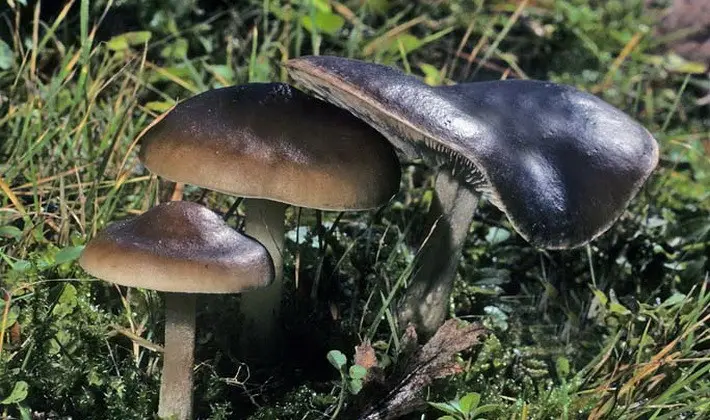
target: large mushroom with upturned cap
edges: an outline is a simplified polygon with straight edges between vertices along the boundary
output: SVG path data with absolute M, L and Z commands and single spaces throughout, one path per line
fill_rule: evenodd
M 357 60 L 328 56 L 295 58 L 285 63 L 290 75 L 308 91 L 355 114 L 383 133 L 409 159 L 421 158 L 439 170 L 435 186 L 440 214 L 435 217 L 437 223 L 420 258 L 420 265 L 402 303 L 401 320 L 414 322 L 424 333 L 432 333 L 444 319 L 462 246 L 475 210 L 478 195 L 483 193 L 504 212 L 517 232 L 534 245 L 554 249 L 578 247 L 601 235 L 619 217 L 658 163 L 658 145 L 650 133 L 626 114 L 593 95 L 565 86 L 543 81 L 513 80 L 471 83 L 434 88 L 393 68 Z
M 273 258 L 276 272 L 274 284 L 267 288 L 251 293 L 242 305 L 246 328 L 254 337 L 249 347 L 262 349 L 256 354 L 267 355 L 272 348 L 282 294 L 282 257 L 284 238 L 284 217 L 287 204 L 322 210 L 352 211 L 372 209 L 386 204 L 399 189 L 400 166 L 394 149 L 381 134 L 346 111 L 305 94 L 284 83 L 252 83 L 207 91 L 182 102 L 149 129 L 142 139 L 140 158 L 149 170 L 167 179 L 244 197 L 245 232 L 266 246 Z
M 238 293 L 267 286 L 272 282 L 274 274 L 271 258 L 262 245 L 227 226 L 217 214 L 195 203 L 174 201 L 154 207 L 137 217 L 109 225 L 88 243 L 78 262 L 89 274 L 112 283 L 161 291 L 165 301 L 165 343 L 158 415 L 162 418 L 192 419 L 196 293 Z

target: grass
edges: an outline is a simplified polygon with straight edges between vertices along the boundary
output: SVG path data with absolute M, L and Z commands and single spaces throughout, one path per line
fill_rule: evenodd
M 349 56 L 397 66 L 436 84 L 507 77 L 542 78 L 573 85 L 596 94 L 637 118 L 658 138 L 663 154 L 658 170 L 621 220 L 608 232 L 585 249 L 557 252 L 533 249 L 512 232 L 503 215 L 485 202 L 479 209 L 461 263 L 451 312 L 463 319 L 482 321 L 492 331 L 481 347 L 459 356 L 463 372 L 434 384 L 428 391 L 429 402 L 446 402 L 473 392 L 481 395 L 481 405 L 495 405 L 486 418 L 526 419 L 569 418 L 655 419 L 700 418 L 710 411 L 708 253 L 710 229 L 708 108 L 694 104 L 708 83 L 695 66 L 661 53 L 639 1 L 598 2 L 590 0 L 408 2 L 245 1 L 231 7 L 216 1 L 149 2 L 73 1 L 55 8 L 52 1 L 26 7 L 16 0 L 3 6 L 0 51 L 0 278 L 3 296 L 0 306 L 0 418 L 31 418 L 33 411 L 52 418 L 148 419 L 156 406 L 162 332 L 161 303 L 153 292 L 115 287 L 87 277 L 74 262 L 87 239 L 109 222 L 140 213 L 172 190 L 147 172 L 137 162 L 135 138 L 155 117 L 178 101 L 210 88 L 253 81 L 287 80 L 280 63 L 291 57 L 315 53 Z M 238 323 L 238 298 L 206 296 L 200 300 L 196 402 L 199 418 L 328 418 L 341 403 L 341 376 L 325 360 L 329 350 L 340 350 L 351 359 L 353 345 L 371 338 L 380 363 L 396 362 L 401 332 L 390 313 L 424 232 L 420 231 L 432 192 L 427 170 L 416 164 L 404 166 L 403 188 L 388 207 L 368 214 L 327 214 L 291 209 L 286 274 L 292 293 L 285 297 L 290 356 L 269 371 L 249 371 L 234 354 L 237 332 L 224 327 Z M 186 186 L 186 197 L 225 214 L 235 199 Z M 445 415 L 432 406 L 417 418 Z

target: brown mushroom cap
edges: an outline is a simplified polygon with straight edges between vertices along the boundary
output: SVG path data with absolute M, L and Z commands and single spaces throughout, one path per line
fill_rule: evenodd
M 262 245 L 230 228 L 217 214 L 195 203 L 176 201 L 159 205 L 132 219 L 111 224 L 88 243 L 81 256 L 79 263 L 91 275 L 117 284 L 169 292 L 196 293 L 236 293 L 255 288 L 267 286 L 272 282 L 274 274 L 271 258 Z
M 360 210 L 378 207 L 386 203 L 399 189 L 400 170 L 395 151 L 382 135 L 347 112 L 303 93 L 284 83 L 253 83 L 208 91 L 182 102 L 151 128 L 142 139 L 140 157 L 149 170 L 165 178 L 235 195 L 272 200 L 299 206 L 327 210 Z

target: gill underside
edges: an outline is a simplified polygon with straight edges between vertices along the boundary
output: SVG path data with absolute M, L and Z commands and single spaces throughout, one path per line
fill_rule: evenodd
M 300 73 L 298 79 L 304 84 L 313 95 L 348 111 L 364 121 L 385 136 L 400 153 L 410 159 L 422 158 L 425 164 L 434 168 L 450 172 L 459 182 L 476 191 L 483 194 L 488 193 L 490 189 L 484 175 L 471 160 L 438 142 L 433 140 L 423 133 L 402 122 L 403 118 L 394 115 L 390 115 L 374 106 L 369 98 L 356 96 L 345 98 L 348 94 L 343 92 L 339 89 L 334 89 L 321 81 L 313 80 L 308 73 Z
M 440 170 L 444 170 L 448 172 L 461 183 L 478 192 L 485 193 L 489 190 L 488 185 L 483 174 L 472 161 L 464 157 L 455 151 L 446 147 L 439 143 L 428 138 L 424 138 L 422 142 L 424 146 L 419 148 L 422 149 L 422 156 L 426 156 L 427 164 Z
M 346 110 L 353 114 L 377 130 L 388 139 L 401 155 L 412 160 L 420 159 L 428 166 L 434 169 L 448 172 L 464 186 L 480 194 L 495 205 L 499 206 L 499 201 L 483 173 L 472 161 L 455 151 L 432 139 L 424 133 L 405 123 L 405 119 L 395 113 L 385 111 L 379 108 L 373 100 L 365 95 L 350 94 L 340 88 L 332 88 L 328 83 L 313 77 L 305 72 L 294 72 L 292 75 L 305 86 L 310 93 L 323 100 Z
M 446 172 L 450 174 L 453 179 L 459 182 L 461 186 L 469 189 L 479 194 L 480 197 L 494 205 L 502 211 L 505 211 L 504 206 L 483 173 L 471 160 L 433 140 L 427 138 L 423 138 L 419 147 L 421 156 L 424 156 L 423 160 L 426 165 L 437 170 L 439 172 Z

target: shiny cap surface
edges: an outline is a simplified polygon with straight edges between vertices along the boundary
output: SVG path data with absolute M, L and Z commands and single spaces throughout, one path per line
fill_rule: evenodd
M 386 203 L 399 190 L 400 172 L 399 161 L 393 148 L 381 134 L 346 111 L 305 94 L 284 83 L 252 83 L 244 85 L 211 90 L 185 100 L 152 126 L 143 137 L 139 156 L 149 170 L 168 179 L 240 196 L 266 199 L 299 206 L 327 210 L 358 210 L 376 208 Z
M 78 262 L 89 274 L 112 283 L 169 292 L 196 293 L 238 293 L 247 290 L 267 286 L 273 281 L 274 273 L 273 263 L 267 251 L 262 245 L 227 226 L 219 216 L 201 205 L 182 201 L 172 201 L 157 206 L 134 218 L 113 223 L 103 230 L 87 244 Z
M 506 213 L 516 230 L 532 244 L 547 248 L 568 248 L 583 245 L 608 229 L 620 215 L 656 166 L 658 159 L 658 145 L 650 133 L 626 114 L 593 95 L 563 85 L 539 81 L 519 80 L 467 83 L 452 86 L 432 87 L 395 69 L 377 64 L 337 57 L 320 56 L 292 59 L 286 65 L 291 76 L 308 91 L 354 113 L 382 132 L 403 154 L 435 161 L 450 160 L 452 170 L 462 172 L 462 179 L 476 189 L 489 193 L 493 203 Z

